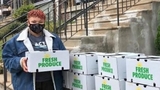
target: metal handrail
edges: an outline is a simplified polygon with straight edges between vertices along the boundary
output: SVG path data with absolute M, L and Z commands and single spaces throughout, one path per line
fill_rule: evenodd
M 120 24 L 119 20 L 120 14 L 124 14 L 124 12 L 133 6 L 137 4 L 135 3 L 137 3 L 141 0 L 122 0 L 120 3 L 119 0 L 117 0 L 117 26 L 120 26 Z M 122 2 L 122 7 L 121 8 L 119 7 Z M 119 9 L 122 9 L 122 13 L 120 13 L 121 10 Z M 125 3 L 125 7 L 124 5 Z M 128 4 L 128 2 L 129 2 L 129 3 Z
M 27 13 L 24 13 L 24 14 L 19 17 L 18 17 L 4 25 L 0 27 L 0 30 L 10 24 L 16 21 L 22 17 L 27 15 Z M 36 6 L 35 9 L 37 9 L 43 6 L 41 6 L 40 4 L 40 6 Z M 46 2 L 46 4 L 47 4 L 47 3 Z
M 59 2 L 54 3 L 53 4 L 52 9 L 50 9 L 51 6 L 47 7 L 49 8 L 44 9 L 44 12 L 47 12 L 46 15 L 47 16 L 48 28 L 53 25 L 53 32 L 57 33 L 60 37 L 62 39 L 65 41 L 72 37 L 74 35 L 80 30 L 85 30 L 86 32 L 86 36 L 88 36 L 88 24 L 89 20 L 93 19 L 97 15 L 114 3 L 117 1 L 117 26 L 119 26 L 119 20 L 120 14 L 124 14 L 123 13 L 124 11 L 128 9 L 134 5 L 135 5 L 137 0 L 122 0 L 120 3 L 119 0 L 96 0 L 92 2 L 89 2 L 89 0 L 84 0 L 87 2 L 81 2 L 80 5 L 77 5 L 71 6 L 71 3 L 68 3 L 69 0 L 59 0 Z M 11 35 L 15 31 L 20 27 L 18 27 L 3 37 L 4 43 L 7 41 L 7 37 Z M 119 7 L 122 2 L 122 6 L 121 8 Z M 5 79 L 6 77 L 5 78 L 4 77 L 6 83 L 7 79 Z M 122 13 L 121 13 L 120 12 L 122 8 Z M 6 76 L 6 75 L 4 72 L 4 76 Z M 134 1 L 134 4 L 131 2 Z M 130 2 L 129 4 L 126 2 Z M 98 10 L 94 9 L 97 8 Z M 102 9 L 99 8 L 102 7 Z M 73 8 L 68 8 L 71 7 Z M 13 20 L 12 23 L 14 22 Z M 56 4 L 58 3 L 58 5 Z M 63 6 L 65 7 L 62 7 Z
M 4 37 L 3 35 L 3 42 L 2 49 L 3 47 L 3 46 L 7 40 L 7 37 L 11 35 L 12 33 L 13 35 L 15 31 L 16 31 L 22 26 L 26 24 L 26 22 L 23 23 L 19 26 L 5 35 Z M 6 84 L 7 80 L 7 71 L 5 67 L 5 64 L 3 67 L 4 81 L 4 90 L 7 90 Z M 0 31 L 3 27 L 4 28 L 13 23 L 22 17 L 27 15 L 27 13 L 26 13 L 21 16 L 11 21 L 7 24 L 1 27 L 0 26 Z M 42 6 L 38 6 L 36 7 L 37 9 L 41 7 Z M 46 2 L 46 4 L 47 4 L 47 3 Z

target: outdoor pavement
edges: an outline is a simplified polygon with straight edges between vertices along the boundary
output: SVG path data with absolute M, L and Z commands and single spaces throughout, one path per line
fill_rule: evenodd
M 11 76 L 9 72 L 7 74 L 7 81 L 6 86 L 7 84 L 7 90 L 13 90 L 12 84 L 11 81 Z M 4 78 L 3 74 L 0 74 L 0 90 L 4 90 Z

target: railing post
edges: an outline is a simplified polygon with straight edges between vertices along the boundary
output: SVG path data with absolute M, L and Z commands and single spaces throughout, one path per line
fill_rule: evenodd
M 58 30 L 56 30 L 56 10 L 55 6 L 56 8 L 55 4 L 55 0 L 52 0 L 53 4 L 53 22 L 54 26 L 53 31 L 57 34 L 58 34 Z
M 6 84 L 7 80 L 7 71 L 5 67 L 5 65 L 3 65 L 3 69 L 4 77 L 4 90 L 7 90 Z
M 47 12 L 48 16 L 48 22 L 47 20 L 48 26 L 48 30 L 50 30 L 49 25 L 50 27 L 50 21 L 49 23 L 50 16 L 49 12 L 50 12 L 48 7 L 48 14 Z
M 123 9 L 123 0 L 122 1 L 122 15 L 124 10 Z
M 126 11 L 128 8 L 127 0 L 126 1 Z
M 117 26 L 119 26 L 119 0 L 117 0 Z
M 72 9 L 73 11 L 72 6 L 72 2 L 70 0 L 70 16 L 72 19 L 73 14 L 72 16 Z M 73 29 L 72 25 L 73 26 L 72 22 L 70 25 L 71 35 L 72 36 L 73 32 L 72 34 Z
M 7 80 L 7 70 L 6 70 L 4 62 L 3 63 L 3 70 L 4 82 L 4 90 L 7 90 L 6 84 Z M 6 38 L 4 38 L 3 41 L 4 44 L 6 42 Z M 2 48 L 3 50 L 3 45 Z
M 88 7 L 87 6 L 88 0 L 86 0 L 86 4 L 85 15 L 85 21 L 84 19 L 85 23 L 86 35 L 87 37 L 88 35 L 88 14 L 87 10 L 88 12 Z
M 57 13 L 58 17 L 57 16 L 58 20 L 58 26 L 62 25 L 61 24 L 61 20 L 62 16 L 61 18 L 61 12 L 63 3 L 61 3 L 61 0 L 59 0 L 58 3 L 58 8 L 57 6 L 58 10 L 58 15 Z M 61 35 L 61 31 L 58 31 L 62 29 L 60 29 L 59 28 L 57 32 L 60 32 L 60 33 L 58 33 L 60 37 L 60 39 L 62 35 Z M 64 6 L 63 9 L 64 7 L 63 11 L 65 9 L 66 11 L 66 8 Z M 64 4 L 65 6 L 65 3 Z M 57 23 L 56 22 L 56 24 L 57 24 Z
M 136 0 L 134 0 L 134 6 L 136 4 Z
M 64 25 L 65 31 L 64 29 L 65 33 L 64 31 L 66 41 L 68 39 L 67 36 L 67 25 L 66 24 Z M 65 0 L 64 4 L 65 2 L 65 14 L 64 12 L 65 16 L 65 23 L 67 21 L 66 16 L 66 11 L 67 13 L 66 9 L 67 11 L 66 7 L 67 9 L 67 0 Z M 71 7 L 70 6 L 70 8 L 71 8 Z M 61 31 L 60 30 L 60 32 L 61 32 Z

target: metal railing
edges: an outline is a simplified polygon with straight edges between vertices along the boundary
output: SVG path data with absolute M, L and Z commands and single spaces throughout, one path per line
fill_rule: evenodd
M 133 6 L 137 4 L 135 3 L 137 3 L 141 0 L 116 0 L 117 2 L 117 26 L 120 26 L 119 18 L 121 14 L 124 14 L 124 12 Z
M 86 32 L 86 36 L 88 36 L 88 29 L 89 21 L 93 19 L 100 13 L 113 4 L 117 4 L 117 24 L 119 27 L 119 16 L 124 13 L 123 12 L 131 7 L 136 4 L 139 0 L 120 0 L 122 1 L 116 0 L 82 0 L 82 2 L 78 5 L 70 6 L 72 5 L 70 0 L 59 0 L 58 2 L 54 2 L 51 6 L 49 6 L 44 9 L 43 10 L 46 15 L 47 18 L 46 23 L 46 28 L 51 32 L 57 33 L 61 39 L 62 39 L 65 41 L 69 39 L 78 32 L 78 31 L 83 30 Z M 22 23 L 20 26 L 11 31 L 3 37 L 3 43 L 5 43 L 9 38 L 10 37 L 14 35 L 15 33 L 20 32 L 19 28 L 20 30 L 24 25 L 25 27 L 26 23 Z M 4 67 L 4 90 L 6 90 L 7 75 L 7 71 Z M 0 31 L 3 28 L 7 27 L 8 23 L 6 26 L 0 27 Z M 16 20 L 14 20 L 8 24 L 11 24 L 14 22 L 16 22 Z
M 1 38 L 2 38 L 3 43 L 4 44 L 0 47 L 3 48 L 3 46 L 7 40 L 11 38 L 13 36 L 18 33 L 26 27 L 27 27 L 27 25 L 25 21 L 24 23 L 22 23 L 18 26 L 9 32 L 6 32 L 8 33 L 3 36 L 4 37 L 0 37 Z M 0 31 L 7 29 L 7 27 L 9 27 L 17 23 L 18 23 L 20 18 L 25 16 L 28 14 L 26 13 L 21 16 L 9 22 L 7 23 L 9 24 L 6 24 L 1 27 L 0 26 Z M 4 83 L 4 90 L 7 90 L 7 85 L 6 87 L 7 79 L 7 68 L 6 70 L 5 66 L 4 64 L 3 69 Z M 34 8 L 36 8 L 37 9 L 43 7 L 41 5 Z M 46 4 L 48 4 L 47 2 Z
M 74 35 L 79 31 L 81 30 L 85 30 L 86 32 L 86 36 L 88 36 L 88 24 L 91 19 L 95 18 L 95 16 L 96 16 L 104 10 L 110 5 L 114 3 L 114 2 L 111 1 L 113 0 L 106 0 L 108 1 L 102 0 L 85 0 L 78 4 L 79 5 L 71 6 L 67 6 L 69 7 L 73 7 L 71 8 L 67 8 L 66 10 L 67 4 L 67 2 L 70 0 L 66 0 L 65 2 L 64 0 L 64 4 L 62 3 L 60 4 L 65 6 L 63 7 L 60 6 L 59 11 L 58 9 L 59 13 L 58 19 L 60 22 L 59 21 L 58 25 L 60 27 L 54 28 L 54 32 L 59 34 L 60 37 L 66 40 L 70 38 Z M 56 22 L 56 20 L 53 21 Z M 71 5 L 70 3 L 69 5 Z

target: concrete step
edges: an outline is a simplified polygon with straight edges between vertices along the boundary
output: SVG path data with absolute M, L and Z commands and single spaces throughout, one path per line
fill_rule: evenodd
M 84 24 L 74 24 L 72 25 L 67 25 L 67 31 L 70 30 L 75 30 L 73 31 L 79 30 L 84 28 Z
M 94 27 L 92 28 L 101 28 L 112 27 L 117 26 L 117 21 L 111 21 L 113 22 L 105 21 L 98 21 L 94 23 Z M 125 27 L 129 26 L 129 20 L 124 20 L 119 22 L 120 24 L 120 26 Z
M 72 11 L 81 10 L 83 9 L 83 5 L 81 3 L 80 5 L 76 5 L 71 7 L 68 7 L 66 11 L 68 12 Z M 88 5 L 88 6 L 92 4 L 94 2 L 90 2 L 86 4 Z M 62 12 L 64 12 L 64 9 L 62 9 Z
M 120 16 L 125 17 L 125 16 L 130 17 L 138 17 L 136 16 L 140 13 L 138 12 L 146 11 L 150 11 L 151 9 L 151 4 L 150 3 L 148 4 L 138 6 L 134 6 L 126 11 L 125 10 L 124 14 L 120 13 Z M 113 19 L 117 17 L 117 12 L 113 13 L 109 13 L 111 14 L 104 12 L 103 12 L 96 17 L 97 18 L 102 18 L 100 19 L 108 18 L 106 19 L 111 18 Z M 142 6 L 142 7 L 141 8 L 141 6 Z
M 88 11 L 88 13 L 87 14 L 89 19 L 91 19 L 98 15 L 101 11 L 94 10 L 96 11 Z M 80 19 L 84 20 L 84 15 L 81 16 L 76 19 L 78 20 L 82 20 Z
M 126 10 L 125 6 L 124 8 L 123 8 L 125 12 L 129 11 L 136 11 L 136 10 L 140 11 L 147 10 L 151 10 L 151 2 L 146 0 L 145 2 L 141 2 L 144 0 L 141 1 L 137 3 L 133 6 L 132 7 L 127 9 L 127 11 Z M 110 6 L 105 10 L 106 11 L 99 15 L 107 14 L 105 15 L 117 15 L 117 5 L 115 4 Z M 119 6 L 119 10 L 121 14 L 122 12 L 122 6 Z
M 133 2 L 135 1 L 131 0 L 131 2 L 129 1 L 125 2 L 127 1 L 123 1 L 123 4 L 121 1 L 119 4 L 119 12 L 121 13 L 125 11 L 130 8 L 130 3 L 131 5 L 132 6 L 137 4 Z M 115 3 L 107 8 L 106 7 L 105 13 L 108 14 L 113 13 L 117 13 L 117 6 L 116 1 Z
M 79 40 L 69 40 L 71 39 L 67 40 L 68 41 L 64 42 L 65 47 L 69 47 L 67 46 L 71 47 L 75 47 L 80 45 L 81 41 Z
M 80 45 L 81 43 L 81 37 L 73 37 L 67 40 L 67 41 L 63 38 L 61 38 L 64 43 L 65 47 L 76 47 Z
M 122 1 L 119 1 L 119 8 L 126 7 L 126 3 L 128 8 L 130 5 L 130 1 L 131 1 L 131 5 L 134 5 L 134 0 L 124 1 L 125 0 L 123 0 L 123 4 Z M 108 11 L 115 9 L 117 9 L 117 2 L 115 2 L 113 3 L 106 8 L 106 10 L 110 10 Z
M 84 21 L 80 22 L 78 24 L 78 21 L 76 25 L 76 23 L 72 24 L 68 24 L 67 26 L 67 30 L 72 30 L 70 29 L 75 30 L 77 30 L 75 29 L 80 30 L 84 29 L 85 25 L 84 27 Z M 88 27 L 93 27 L 94 23 L 92 20 L 92 22 L 88 21 Z
M 96 27 L 88 28 L 88 34 L 89 36 L 96 35 L 105 35 L 106 32 L 112 30 L 117 30 L 117 25 L 112 25 L 114 26 L 102 27 L 98 27 L 94 28 Z M 69 29 L 66 33 L 66 34 L 65 36 L 64 32 L 65 31 L 61 32 L 61 38 L 63 38 L 63 39 L 67 37 L 68 38 L 74 39 L 75 41 L 75 38 L 70 38 L 73 37 L 79 37 L 86 36 L 86 30 L 84 29 L 77 31 L 69 31 Z M 125 27 L 127 27 L 127 25 L 122 26 Z
M 71 51 L 79 48 L 79 46 L 75 46 L 77 47 L 66 47 L 66 49 L 70 51 L 71 53 Z M 80 52 L 78 50 L 75 52 Z
M 0 21 L 0 27 L 4 26 L 5 25 L 13 20 L 13 17 L 11 16 L 7 16 L 9 17 L 4 18 L 1 20 Z

